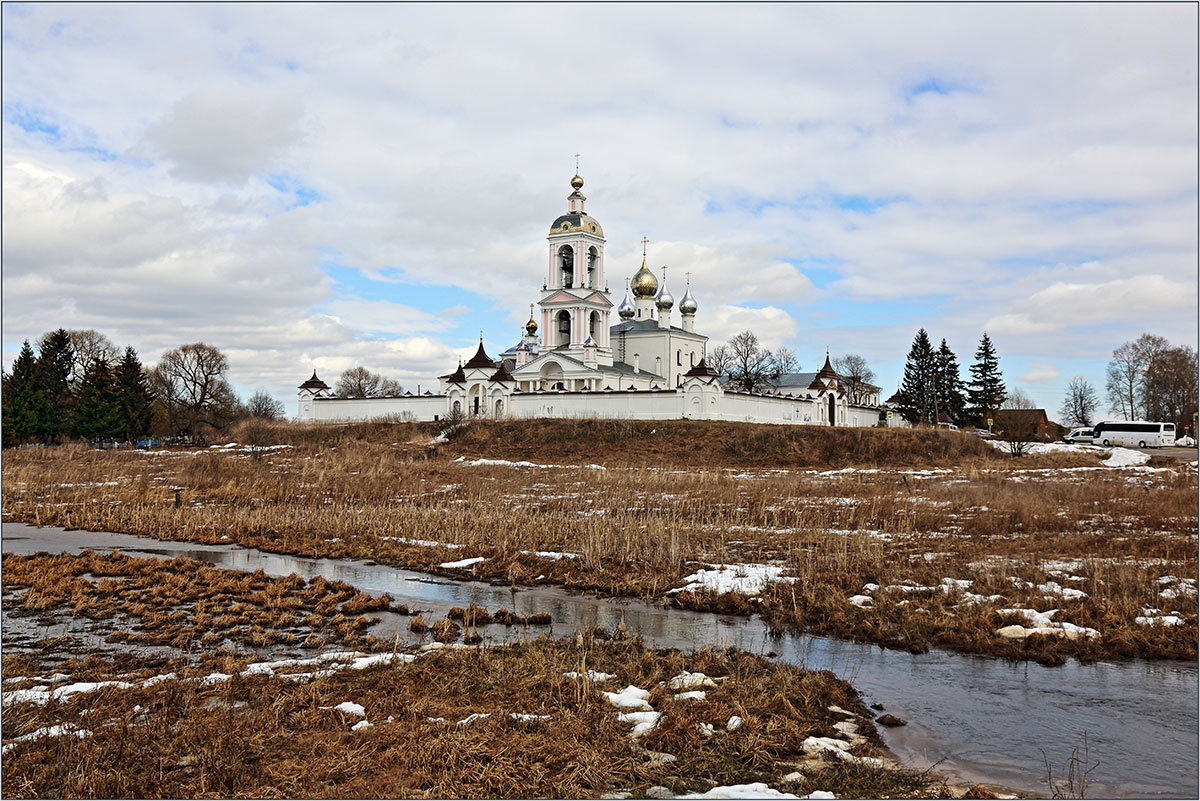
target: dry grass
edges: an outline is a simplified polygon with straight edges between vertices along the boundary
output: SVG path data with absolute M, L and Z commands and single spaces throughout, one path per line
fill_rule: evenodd
M 793 428 L 691 422 L 533 421 L 473 426 L 432 460 L 424 458 L 430 429 L 419 425 L 277 426 L 275 442 L 294 446 L 259 454 L 214 451 L 165 455 L 101 452 L 75 447 L 9 452 L 4 462 L 5 519 L 212 543 L 229 541 L 274 552 L 370 560 L 403 567 L 515 583 L 557 582 L 576 589 L 660 599 L 703 563 L 767 562 L 783 565 L 798 582 L 779 585 L 758 599 L 685 593 L 672 597 L 681 605 L 765 613 L 778 624 L 919 650 L 934 645 L 974 652 L 1056 661 L 1065 655 L 1196 657 L 1196 597 L 1161 598 L 1159 576 L 1196 577 L 1196 470 L 1181 465 L 1150 473 L 1102 468 L 1090 454 L 1009 459 L 969 435 L 944 432 Z M 1093 640 L 1007 641 L 994 632 L 1012 619 L 994 611 L 1008 607 L 1060 610 L 1056 619 L 1099 630 Z M 858 609 L 846 601 L 868 584 L 934 586 L 946 578 L 971 581 L 969 592 L 1002 599 L 972 605 L 961 592 L 879 590 L 874 609 Z M 610 469 L 471 466 L 460 454 L 564 465 L 608 464 Z M 1147 627 L 1134 622 L 1146 607 L 1180 613 L 1185 625 Z M 1036 588 L 1050 581 L 1088 593 L 1080 600 L 1062 600 Z M 488 558 L 462 570 L 442 569 L 439 564 L 474 556 Z M 572 553 L 556 560 L 535 551 Z M 178 486 L 183 508 L 173 507 Z
M 369 597 L 343 582 L 317 577 L 306 583 L 300 576 L 268 577 L 261 570 L 251 573 L 216 568 L 192 559 L 133 558 L 120 553 L 100 554 L 86 551 L 81 554 L 4 555 L 3 582 L 8 616 L 36 616 L 47 626 L 66 618 L 91 618 L 109 642 L 136 645 L 168 645 L 186 653 L 209 647 L 242 645 L 255 648 L 331 641 L 366 650 L 390 650 L 391 646 L 361 633 L 373 622 L 362 613 L 389 608 L 390 596 Z M 314 610 L 333 612 L 329 619 Z
M 849 711 L 868 741 L 854 751 L 879 754 L 872 718 L 849 685 L 826 672 L 807 671 L 737 651 L 651 652 L 638 643 L 579 640 L 540 640 L 508 647 L 435 652 L 402 666 L 340 672 L 299 684 L 278 676 L 240 676 L 208 686 L 196 680 L 214 668 L 235 674 L 244 664 L 233 659 L 196 668 L 173 662 L 142 669 L 137 675 L 172 669 L 178 677 L 146 688 L 106 689 L 48 705 L 14 704 L 6 707 L 2 732 L 7 741 L 45 726 L 68 723 L 93 733 L 89 736 L 44 738 L 18 744 L 4 758 L 4 793 L 21 797 L 536 797 L 585 798 L 664 785 L 674 792 L 703 791 L 714 785 L 763 781 L 800 793 L 829 789 L 841 797 L 946 797 L 946 788 L 934 779 L 890 768 L 834 765 L 803 755 L 802 742 L 809 736 L 840 737 L 831 704 Z M 629 730 L 600 691 L 631 685 L 651 690 L 650 703 L 663 714 L 659 726 L 632 745 Z M 721 681 L 704 702 L 676 701 L 661 683 L 685 671 L 700 671 Z M 130 679 L 129 666 L 93 661 L 69 665 L 75 679 Z M 616 675 L 602 684 L 568 678 L 563 673 L 591 668 Z M 360 718 L 334 708 L 346 701 L 363 705 L 370 728 L 349 730 Z M 36 666 L 5 658 L 5 675 Z M 516 721 L 513 713 L 550 716 L 548 720 Z M 803 767 L 806 778 L 784 784 L 783 777 Z M 734 732 L 724 730 L 734 714 L 745 720 Z M 676 762 L 656 761 L 650 752 L 670 752 Z M 472 714 L 488 715 L 470 724 L 454 725 Z M 700 723 L 712 724 L 714 735 L 701 736 Z

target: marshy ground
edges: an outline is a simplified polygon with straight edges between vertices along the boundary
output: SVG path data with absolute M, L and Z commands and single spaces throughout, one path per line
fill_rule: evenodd
M 773 625 L 917 650 L 933 647 L 1052 662 L 1068 657 L 1197 657 L 1197 473 L 1193 464 L 1168 460 L 1137 467 L 1105 467 L 1100 452 L 1011 457 L 970 435 L 954 432 L 796 428 L 689 422 L 535 421 L 474 425 L 430 451 L 430 425 L 258 426 L 234 433 L 238 443 L 199 450 L 101 452 L 79 446 L 9 452 L 4 463 L 4 513 L 8 520 L 211 543 L 225 542 L 298 555 L 365 559 L 405 568 L 514 584 L 554 583 L 609 595 L 635 596 L 698 609 L 761 614 Z

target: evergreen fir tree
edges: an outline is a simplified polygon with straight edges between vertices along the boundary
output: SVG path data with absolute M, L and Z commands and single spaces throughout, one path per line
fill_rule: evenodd
M 121 437 L 126 440 L 132 440 L 148 432 L 152 416 L 153 396 L 141 364 L 134 349 L 127 347 L 123 358 L 114 370 L 114 383 L 122 418 Z
M 90 363 L 80 383 L 71 411 L 71 433 L 75 436 L 91 440 L 111 439 L 123 435 L 123 415 L 112 372 L 106 360 L 101 356 Z
M 975 355 L 975 362 L 970 369 L 972 379 L 968 387 L 970 414 L 980 420 L 981 424 L 986 425 L 986 419 L 993 413 L 1000 408 L 1006 397 L 1006 391 L 1002 379 L 995 350 L 985 331 Z
M 26 339 L 13 365 L 13 374 L 4 376 L 2 398 L 3 414 L 2 425 L 3 447 L 9 447 L 38 438 L 42 434 L 47 407 L 45 397 L 38 380 L 36 359 L 32 348 Z
M 937 409 L 944 412 L 958 424 L 966 420 L 966 403 L 965 388 L 960 376 L 960 370 L 956 356 L 943 338 L 935 356 L 937 379 Z
M 43 417 L 39 437 L 44 441 L 57 441 L 66 433 L 70 420 L 71 393 L 69 384 L 74 354 L 69 335 L 65 329 L 59 329 L 42 338 L 37 361 L 37 379 L 46 403 L 46 411 Z
M 927 332 L 922 327 L 916 336 L 907 358 L 901 388 L 903 399 L 901 413 L 910 423 L 917 424 L 923 422 L 930 423 L 934 421 L 936 396 L 936 361 Z

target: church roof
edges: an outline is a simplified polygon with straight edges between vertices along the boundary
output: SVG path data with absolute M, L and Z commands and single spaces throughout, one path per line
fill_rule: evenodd
M 327 384 L 318 378 L 315 368 L 311 378 L 299 385 L 298 389 L 318 389 L 329 390 L 330 388 Z
M 827 353 L 825 363 L 817 375 L 824 379 L 836 379 L 840 378 L 838 374 L 831 365 L 829 354 Z
M 462 364 L 460 364 L 455 372 L 441 377 L 452 383 L 465 384 L 467 380 L 465 374 L 464 369 Z
M 553 222 L 550 228 L 550 234 L 557 234 L 567 232 L 581 232 L 590 233 L 600 237 L 604 236 L 603 231 L 599 223 L 588 214 L 569 213 L 560 216 Z
M 499 367 L 493 375 L 489 377 L 488 382 L 502 382 L 504 381 L 515 382 L 515 379 L 508 370 L 504 361 L 502 361 Z
M 627 376 L 635 375 L 632 366 L 621 362 L 615 362 L 611 365 L 600 365 L 594 368 L 589 367 L 579 360 L 560 352 L 547 350 L 546 355 L 553 354 L 554 358 L 569 362 L 592 371 L 602 374 L 606 373 L 610 374 L 615 373 Z M 646 369 L 641 369 L 636 375 L 640 377 L 665 381 L 664 377 Z M 525 371 L 535 364 L 540 362 L 536 359 L 522 366 L 519 371 Z
M 668 329 L 660 328 L 657 320 L 647 319 L 645 320 L 633 320 L 625 321 L 610 327 L 610 334 L 629 333 L 648 333 L 669 330 L 674 333 L 681 333 L 703 339 L 708 338 L 693 332 L 689 332 L 676 326 L 672 326 Z
M 466 369 L 481 368 L 486 369 L 495 367 L 495 362 L 487 355 L 481 338 L 477 351 L 465 365 Z

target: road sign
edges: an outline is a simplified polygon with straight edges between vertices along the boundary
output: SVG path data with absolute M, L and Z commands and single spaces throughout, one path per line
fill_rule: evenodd
M 893 412 L 889 410 L 886 414 L 886 419 L 890 420 L 893 419 Z

